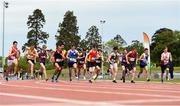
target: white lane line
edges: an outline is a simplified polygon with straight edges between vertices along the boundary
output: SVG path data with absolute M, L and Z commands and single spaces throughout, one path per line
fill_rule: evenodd
M 157 89 L 153 89 L 143 88 L 145 89 L 141 88 L 128 88 L 120 86 L 119 88 L 102 86 L 88 86 L 90 88 L 98 88 L 102 89 L 100 88 L 108 89 L 106 88 L 113 90 L 122 90 L 137 91 L 152 91 L 159 92 L 163 92 L 167 93 L 165 92 L 174 93 L 180 93 L 180 91 L 172 91 L 168 89 L 169 90 L 161 89 L 162 90 Z M 88 87 L 84 85 L 66 85 L 62 84 L 64 85 L 59 84 L 55 84 L 43 83 L 39 81 L 34 82 L 37 84 L 47 85 L 61 87 L 63 86 L 68 87 L 72 87 L 70 86 L 75 87 L 86 88 Z
M 136 81 L 136 85 L 146 84 L 159 85 L 159 84 L 166 85 L 178 85 L 179 87 L 180 83 L 170 82 L 166 82 L 162 83 L 161 81 L 157 82 L 154 82 L 150 81 L 152 82 L 140 81 Z M 108 85 L 108 83 L 112 83 L 111 80 L 98 80 L 96 82 L 98 83 L 102 83 Z M 73 83 L 79 84 L 79 82 L 84 83 L 85 83 L 89 81 L 85 81 L 79 80 L 80 81 L 74 80 L 73 79 Z M 61 80 L 62 82 L 69 83 L 69 81 Z M 131 84 L 129 80 L 128 79 L 127 83 L 124 84 Z M 122 83 L 122 81 L 118 81 L 118 83 Z
M 89 104 L 94 105 L 98 105 L 96 106 L 101 105 L 105 105 L 116 106 L 120 106 L 118 105 L 122 106 L 122 105 L 114 103 L 115 104 L 103 102 L 95 102 L 85 101 L 75 100 L 69 99 L 55 98 L 50 97 L 38 96 L 27 95 L 21 94 L 7 93 L 0 92 L 0 95 L 4 96 L 17 97 L 29 99 L 41 100 L 55 102 L 62 102 L 62 105 L 65 101 L 65 103 L 74 104 L 79 105 L 77 104 L 82 105 L 91 105 Z
M 113 101 L 113 103 L 117 103 L 126 104 L 131 104 L 144 103 L 157 103 L 162 102 L 162 104 L 166 104 L 163 102 L 180 102 L 180 99 L 143 99 L 139 100 L 132 100 L 118 101 Z
M 161 84 L 147 83 L 148 82 L 144 83 L 146 82 L 142 83 L 138 83 L 134 84 L 128 83 L 124 83 L 112 84 L 114 85 L 110 84 L 108 84 L 112 82 L 106 83 L 98 83 L 99 81 L 96 83 L 93 84 L 99 84 L 99 85 L 103 84 L 103 87 L 105 84 L 106 87 L 110 87 L 115 86 L 113 87 L 122 86 L 119 84 L 123 84 L 123 88 L 124 87 L 128 88 L 129 86 L 129 88 L 135 85 L 136 86 L 140 87 L 142 89 L 148 89 L 146 88 L 150 89 L 148 88 L 153 89 L 157 89 L 162 90 L 160 89 L 158 88 L 161 87 L 166 90 L 171 90 L 175 91 L 173 90 L 179 91 L 179 87 L 180 87 L 178 84 L 166 84 L 162 83 L 164 84 L 160 83 Z M 88 81 L 87 83 L 75 82 L 69 83 L 71 82 L 65 81 L 59 81 L 67 84 L 77 85 L 88 84 Z M 168 88 L 167 88 L 167 85 L 172 87 Z M 176 87 L 172 86 L 170 85 L 176 85 Z M 161 85 L 163 86 L 158 86 Z
M 115 92 L 105 91 L 99 91 L 87 89 L 87 90 L 72 89 L 64 88 L 66 89 L 62 88 L 57 88 L 43 87 L 26 86 L 20 85 L 22 86 L 16 85 L 14 85 L 10 84 L 12 85 L 4 84 L 0 84 L 6 86 L 16 87 L 23 88 L 21 87 L 26 88 L 40 89 L 51 90 L 66 91 L 76 92 L 91 93 L 106 94 L 121 95 L 140 96 L 154 97 L 167 98 L 171 98 L 180 99 L 180 96 L 165 95 L 163 94 L 164 95 L 152 94 L 138 93 L 134 92 L 136 93 L 119 92 Z
M 67 106 L 70 105 L 76 106 L 82 105 L 91 106 L 89 105 L 97 106 L 101 105 L 102 106 L 124 106 L 130 104 L 145 103 L 157 103 L 162 102 L 162 104 L 165 104 L 165 102 L 176 102 L 180 101 L 180 99 L 149 99 L 133 100 L 127 100 L 119 101 L 103 102 L 94 102 L 86 101 L 74 100 L 70 99 L 54 98 L 50 97 L 38 96 L 26 95 L 10 93 L 4 93 L 0 92 L 0 95 L 3 96 L 17 97 L 22 98 L 30 99 L 41 100 L 45 101 L 58 102 L 62 102 L 59 104 L 57 104 L 62 106 L 67 105 Z M 32 106 L 33 104 L 30 105 L 31 106 Z M 37 104 L 34 104 L 35 105 L 37 105 Z M 19 105 L 22 106 L 24 105 Z M 40 104 L 38 103 L 38 105 Z M 14 104 L 13 106 L 15 106 Z M 122 105 L 123 104 L 125 105 Z

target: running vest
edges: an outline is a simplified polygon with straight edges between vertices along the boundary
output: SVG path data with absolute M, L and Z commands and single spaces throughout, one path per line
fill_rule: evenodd
M 129 55 L 129 61 L 136 61 L 137 53 L 136 51 L 131 51 L 131 53 Z
M 84 64 L 85 63 L 85 59 L 86 55 L 85 53 L 81 53 L 79 57 L 81 57 L 81 59 L 78 59 L 78 63 L 80 64 Z
M 33 49 L 28 49 L 27 54 L 27 59 L 35 60 L 36 58 L 37 57 L 32 55 L 36 54 L 36 49 L 31 50 Z
M 68 55 L 69 59 L 68 62 L 77 62 L 77 60 L 78 54 L 76 50 L 70 50 Z
M 110 59 L 112 63 L 116 63 L 118 59 L 119 55 L 120 54 L 112 52 L 111 54 L 111 58 Z
M 102 62 L 102 58 L 100 54 L 98 52 L 98 57 L 95 59 L 97 64 L 100 64 Z
M 148 59 L 149 55 L 145 53 L 141 54 L 143 55 L 143 58 L 141 58 L 140 63 L 142 65 L 147 65 L 148 63 Z
M 55 62 L 55 63 L 59 63 L 64 61 L 62 54 L 62 51 L 59 52 L 59 54 L 57 50 L 54 54 Z
M 18 54 L 17 53 L 18 49 L 13 47 L 11 47 L 10 54 L 16 53 L 13 55 L 8 57 L 9 60 L 13 60 L 16 59 Z
M 121 63 L 127 63 L 126 58 L 126 54 L 123 54 L 122 57 Z
M 163 59 L 162 64 L 164 64 L 165 65 L 170 63 L 170 54 L 171 56 L 170 52 L 165 53 L 164 51 L 162 54 L 162 56 L 164 60 Z
M 96 60 L 98 52 L 96 51 L 91 51 L 89 55 L 89 61 L 92 62 L 96 62 Z
M 41 50 L 39 54 L 39 57 L 40 61 L 45 61 L 46 57 L 47 59 L 47 54 L 46 50 Z

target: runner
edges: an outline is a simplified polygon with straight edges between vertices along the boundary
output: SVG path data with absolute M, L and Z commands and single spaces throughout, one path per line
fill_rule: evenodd
M 91 76 L 89 80 L 89 83 L 93 83 L 96 79 L 98 75 L 99 72 L 98 71 L 96 65 L 96 59 L 98 55 L 97 47 L 95 46 L 92 47 L 92 48 L 86 56 L 85 62 L 86 64 L 88 60 L 89 62 L 88 66 L 89 68 L 89 72 L 92 73 L 91 75 L 95 74 L 93 75 L 95 76 Z
M 82 48 L 78 48 L 81 50 L 79 50 L 78 63 L 77 61 L 78 69 L 78 78 L 80 78 L 80 72 L 82 68 L 83 70 L 83 79 L 86 80 L 86 75 L 85 77 L 86 73 L 86 64 L 85 64 L 86 50 L 85 52 Z
M 149 59 L 148 49 L 146 48 L 145 47 L 144 52 L 140 57 L 139 59 L 140 63 L 140 71 L 138 75 L 138 78 L 140 78 L 140 76 L 143 72 L 144 69 L 146 72 L 146 79 L 149 83 L 150 80 L 148 76 L 148 65 L 147 67 L 148 63 L 148 57 Z
M 121 58 L 123 59 L 121 59 L 122 73 L 122 79 L 124 84 L 125 82 L 125 77 L 127 73 L 128 69 L 127 60 L 126 62 L 126 57 L 127 53 L 128 53 L 126 49 L 124 49 L 124 51 Z
M 96 73 L 97 75 L 95 79 L 97 78 L 100 72 L 102 65 L 103 59 L 103 55 L 100 49 L 98 49 L 98 53 L 96 59 L 95 58 L 96 62 L 96 67 L 95 65 Z
M 45 45 L 43 45 L 41 51 L 40 50 L 39 55 L 40 69 L 40 73 L 41 71 L 43 75 L 44 73 L 44 77 L 46 81 L 48 80 L 46 71 L 46 67 L 45 66 L 46 60 L 48 57 L 48 53 L 46 49 L 48 47 Z
M 75 75 L 75 77 L 79 79 L 79 77 L 77 75 L 78 68 L 77 65 L 78 51 L 76 50 L 74 45 L 72 45 L 70 50 L 68 50 L 66 57 L 68 60 L 69 74 L 70 81 L 72 81 L 72 69 L 74 69 Z
M 136 50 L 133 50 L 129 52 L 126 56 L 126 60 L 128 65 L 128 69 L 129 69 L 131 76 L 132 74 L 131 83 L 136 83 L 134 81 L 136 69 L 136 66 L 138 58 L 138 54 Z
M 65 57 L 65 50 L 62 49 L 64 49 L 64 45 L 62 42 L 61 44 L 57 44 L 57 48 L 55 52 L 53 53 L 52 53 L 51 57 L 51 61 L 54 63 L 55 67 L 55 71 L 52 77 L 52 82 L 56 81 L 57 83 L 58 81 L 58 79 L 60 75 L 63 68 Z
M 17 47 L 18 42 L 16 40 L 15 42 L 14 40 L 13 45 L 10 50 L 10 52 L 8 56 L 7 63 L 6 78 L 7 82 L 8 80 L 8 75 L 12 72 L 10 71 L 14 70 L 13 75 L 16 76 L 18 68 L 18 59 L 20 56 L 20 51 Z
M 28 64 L 29 65 L 28 69 L 30 73 L 30 78 L 33 79 L 34 79 L 34 66 L 36 62 L 36 58 L 38 57 L 37 49 L 36 51 L 35 46 L 34 44 L 31 44 L 30 47 L 26 47 L 26 51 L 27 51 L 26 55 Z
M 113 48 L 113 52 L 109 55 L 108 60 L 109 61 L 111 70 L 112 70 L 113 76 L 114 77 L 112 82 L 115 83 L 117 83 L 116 79 L 117 77 L 118 71 L 119 57 L 120 55 L 117 50 L 119 48 L 115 47 Z
M 164 51 L 161 55 L 161 81 L 163 84 L 163 77 L 165 70 L 166 72 L 166 80 L 168 80 L 168 76 L 169 72 L 170 64 L 172 61 L 172 56 L 170 52 L 168 52 L 168 47 L 165 47 Z

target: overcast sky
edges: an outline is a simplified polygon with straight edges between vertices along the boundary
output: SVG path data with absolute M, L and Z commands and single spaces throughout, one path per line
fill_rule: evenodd
M 56 34 L 59 22 L 62 22 L 65 12 L 69 10 L 74 11 L 74 15 L 77 16 L 78 23 L 79 29 L 79 34 L 84 38 L 90 26 L 95 25 L 99 28 L 101 32 L 100 20 L 107 20 L 103 27 L 104 31 L 103 37 L 103 41 L 106 41 L 112 38 L 116 35 L 119 34 L 126 40 L 129 45 L 132 40 L 136 40 L 143 41 L 142 32 L 145 32 L 151 37 L 156 30 L 165 27 L 169 28 L 173 30 L 180 30 L 180 0 L 5 0 L 9 2 L 9 8 L 5 10 L 6 15 L 5 28 L 5 54 L 7 54 L 12 43 L 15 40 L 19 42 L 19 49 L 27 41 L 26 36 L 28 31 L 26 23 L 27 21 L 28 15 L 32 15 L 32 13 L 36 8 L 41 9 L 44 15 L 45 15 L 46 23 L 43 29 L 44 31 L 48 32 L 50 36 L 48 40 L 48 48 L 55 48 L 55 43 L 56 43 L 54 35 Z M 0 56 L 2 53 L 2 4 L 3 0 L 1 0 L 0 23 Z

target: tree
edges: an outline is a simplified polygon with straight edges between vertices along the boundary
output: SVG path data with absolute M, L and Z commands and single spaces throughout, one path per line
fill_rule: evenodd
M 133 40 L 131 46 L 130 44 L 127 48 L 130 50 L 135 50 L 135 48 L 140 56 L 143 52 L 144 50 L 143 42 L 142 44 L 141 42 L 137 40 Z
M 109 39 L 111 40 L 107 41 L 105 45 L 112 48 L 114 47 L 118 47 L 119 49 L 119 45 L 117 41 L 118 40 L 113 39 Z
M 151 47 L 151 58 L 152 62 L 157 63 L 155 64 L 159 64 L 160 62 L 160 58 L 161 54 L 166 46 L 168 47 L 175 46 L 177 46 L 173 44 L 176 42 L 176 36 L 174 35 L 172 30 L 167 28 L 162 28 L 158 30 L 157 30 L 152 37 L 152 41 L 151 45 L 150 49 Z M 169 48 L 170 53 L 174 48 Z
M 82 39 L 80 42 L 79 46 L 85 50 L 87 50 L 88 49 L 87 42 L 85 39 Z
M 85 37 L 86 45 L 88 48 L 88 49 L 92 48 L 93 45 L 97 46 L 100 50 L 102 46 L 102 39 L 100 35 L 99 36 L 98 28 L 97 27 L 93 25 L 94 26 L 91 26 L 88 30 L 88 32 L 87 32 Z
M 114 38 L 114 39 L 118 44 L 120 47 L 127 45 L 127 42 L 120 36 L 122 35 L 117 34 Z
M 57 35 L 55 35 L 56 41 L 57 39 L 57 45 L 59 42 L 63 42 L 65 45 L 65 49 L 70 49 L 71 45 L 73 45 L 78 46 L 78 45 L 80 41 L 80 36 L 78 36 L 78 31 L 79 27 L 77 26 L 77 22 L 76 15 L 75 17 L 73 11 L 67 11 L 64 16 L 63 22 L 59 24 L 59 28 L 57 32 Z
M 124 48 L 122 47 L 128 44 L 126 42 L 118 33 L 114 38 L 109 40 L 109 41 L 106 42 L 106 46 L 108 46 L 112 48 L 115 47 L 119 47 L 117 48 L 121 50 Z
M 41 10 L 40 9 L 36 9 L 35 11 L 34 9 L 33 15 L 29 15 L 27 23 L 28 29 L 30 30 L 27 34 L 27 39 L 28 39 L 27 43 L 25 43 L 22 49 L 23 49 L 23 51 L 25 50 L 25 46 L 28 46 L 33 43 L 34 45 L 35 43 L 35 48 L 37 49 L 39 48 L 39 44 L 44 43 L 46 44 L 47 43 L 46 39 L 47 40 L 49 36 L 49 34 L 45 33 L 47 32 L 42 31 L 43 25 L 44 27 L 46 20 L 45 22 L 45 18 Z

